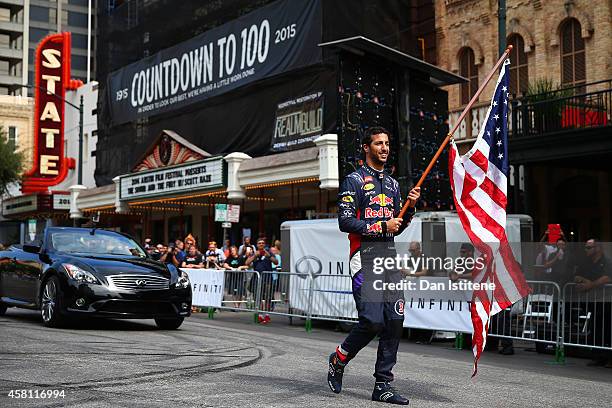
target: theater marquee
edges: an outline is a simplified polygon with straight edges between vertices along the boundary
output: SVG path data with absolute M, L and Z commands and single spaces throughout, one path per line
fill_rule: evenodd
M 222 157 L 212 158 L 164 168 L 125 175 L 120 177 L 120 200 L 130 200 L 147 197 L 181 194 L 224 187 L 226 182 L 226 169 L 225 162 Z

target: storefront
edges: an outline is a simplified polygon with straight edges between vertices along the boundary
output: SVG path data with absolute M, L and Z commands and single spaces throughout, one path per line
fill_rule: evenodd
M 173 132 L 164 130 L 158 137 L 155 143 L 135 165 L 132 172 L 115 178 L 114 185 L 79 191 L 74 209 L 86 218 L 93 214 L 100 213 L 100 225 L 107 228 L 115 228 L 134 236 L 141 240 L 150 236 L 154 242 L 168 242 L 192 234 L 200 242 L 215 240 L 221 242 L 225 237 L 233 243 L 239 243 L 243 236 L 265 236 L 268 240 L 279 239 L 280 225 L 284 220 L 335 216 L 335 200 L 338 185 L 337 168 L 337 139 L 335 135 L 326 135 L 317 139 L 315 147 L 255 158 L 239 153 L 213 157 Z M 239 211 L 236 222 L 229 224 L 216 220 L 215 208 L 216 204 L 231 204 Z
M 32 240 L 36 234 L 40 234 L 45 227 L 49 225 L 70 226 L 72 222 L 69 217 L 69 212 L 71 199 L 70 192 L 66 191 L 52 191 L 54 192 L 22 195 L 15 197 L 7 198 L 2 201 L 2 215 L 5 217 L 17 222 L 21 225 L 20 230 L 20 237 Z

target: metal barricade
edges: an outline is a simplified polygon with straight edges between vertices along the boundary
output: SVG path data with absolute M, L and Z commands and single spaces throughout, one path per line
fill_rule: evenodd
M 257 306 L 260 298 L 259 295 L 260 293 L 259 284 L 261 280 L 259 272 L 250 270 L 225 270 L 224 294 L 221 306 L 217 309 L 226 310 L 232 310 L 242 312 L 257 312 Z
M 612 351 L 612 284 L 589 289 L 575 283 L 567 283 L 563 289 L 564 307 L 562 316 L 563 336 L 563 341 L 565 345 Z
M 544 281 L 527 281 L 531 289 L 531 294 L 515 304 L 512 308 L 503 311 L 491 317 L 489 336 L 520 340 L 530 340 L 535 342 L 537 351 L 544 351 L 547 344 L 554 344 L 558 362 L 563 359 L 563 343 L 561 319 L 563 301 L 559 285 L 554 282 Z
M 309 297 L 312 287 L 312 280 L 311 275 L 307 273 L 303 274 L 286 272 L 273 272 L 262 272 L 261 275 L 260 295 L 257 310 L 261 313 L 294 317 L 307 317 L 309 308 Z
M 557 283 L 548 281 L 527 281 L 532 291 L 530 295 L 518 302 L 510 309 L 500 312 L 491 318 L 488 336 L 511 339 L 535 341 L 537 351 L 543 351 L 547 344 L 555 346 L 557 362 L 564 361 L 564 345 L 612 351 L 612 284 L 585 291 L 576 283 L 568 283 L 561 289 Z M 304 318 L 306 329 L 310 330 L 312 320 L 324 320 L 351 323 L 357 321 L 357 313 L 352 294 L 352 283 L 349 275 L 323 274 L 226 270 L 224 296 L 220 309 L 254 313 L 256 322 L 258 313 Z
M 352 292 L 352 280 L 350 276 L 338 274 L 315 274 L 312 279 L 311 300 L 310 299 L 309 319 L 345 322 L 351 323 L 356 322 L 358 317 Z
M 304 318 L 306 330 L 310 332 L 312 325 L 312 320 L 326 320 L 342 322 L 353 322 L 358 320 L 351 289 L 351 277 L 344 275 L 331 275 L 304 273 L 276 272 L 262 272 L 258 287 L 259 293 L 256 313 Z

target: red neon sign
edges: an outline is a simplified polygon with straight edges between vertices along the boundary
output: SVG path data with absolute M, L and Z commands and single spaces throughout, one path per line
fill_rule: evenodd
M 23 177 L 21 189 L 23 194 L 47 191 L 48 187 L 56 185 L 65 179 L 69 168 L 74 168 L 74 160 L 64 157 L 64 136 L 65 104 L 63 100 L 67 89 L 74 89 L 74 81 L 70 81 L 70 60 L 71 40 L 70 33 L 52 34 L 43 39 L 36 50 L 35 86 L 34 91 L 35 104 L 34 109 L 34 151 L 33 166 Z

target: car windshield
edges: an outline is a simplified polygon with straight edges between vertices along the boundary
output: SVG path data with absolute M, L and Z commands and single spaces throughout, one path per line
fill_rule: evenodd
M 64 230 L 51 233 L 51 245 L 53 249 L 60 252 L 73 253 L 103 255 L 116 255 L 146 257 L 145 252 L 140 248 L 136 242 L 129 238 L 122 235 L 106 231 L 96 230 L 92 235 L 91 231 L 83 230 Z

